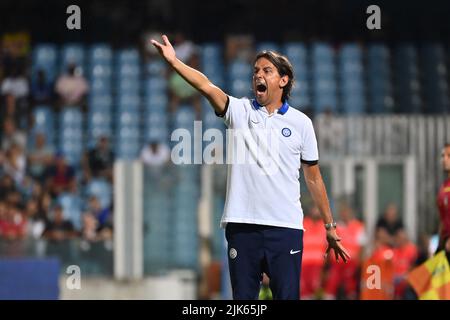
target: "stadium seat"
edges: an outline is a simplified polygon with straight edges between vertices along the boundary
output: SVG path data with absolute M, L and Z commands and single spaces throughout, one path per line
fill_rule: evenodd
M 140 96 L 136 94 L 123 94 L 118 96 L 118 111 L 133 111 L 138 113 L 140 109 L 140 105 L 141 101 L 140 100 Z
M 161 59 L 158 58 L 151 61 L 146 64 L 146 66 L 147 74 L 152 77 L 163 77 L 167 71 L 167 67 L 165 62 Z
M 94 196 L 98 199 L 103 209 L 104 208 L 109 208 L 112 204 L 112 187 L 110 183 L 104 179 L 100 178 L 93 178 L 88 184 L 86 188 L 86 193 L 87 197 Z
M 47 142 L 53 145 L 55 137 L 55 123 L 54 116 L 53 112 L 49 106 L 40 106 L 36 106 L 33 112 L 34 116 L 34 123 L 33 132 L 41 132 L 45 133 L 47 138 Z
M 246 62 L 238 60 L 233 60 L 229 66 L 228 71 L 229 79 L 232 81 L 236 79 L 244 79 L 248 81 L 252 80 L 251 79 L 252 72 L 252 68 L 250 64 Z
M 268 51 L 272 51 L 280 53 L 280 47 L 277 43 L 273 42 L 261 42 L 256 44 L 256 52 Z
M 91 66 L 94 65 L 108 65 L 112 63 L 113 52 L 112 51 L 111 47 L 107 44 L 94 44 L 89 48 L 88 57 L 89 62 Z
M 125 49 L 119 50 L 116 54 L 116 64 L 121 65 L 138 65 L 140 62 L 139 53 L 136 49 L 130 48 L 129 49 Z
M 74 64 L 78 67 L 84 72 L 85 70 L 85 61 L 84 48 L 82 44 L 74 43 L 64 45 L 61 49 L 61 57 L 60 72 L 65 72 L 68 65 L 70 64 Z
M 56 78 L 58 71 L 57 69 L 58 53 L 56 46 L 52 44 L 37 44 L 33 51 L 32 64 L 32 82 L 34 82 L 36 78 L 37 71 L 42 70 L 45 72 L 48 83 L 52 83 Z
M 82 221 L 81 217 L 82 213 L 82 200 L 80 196 L 76 194 L 66 192 L 58 196 L 57 202 L 63 207 L 64 217 L 70 221 L 71 221 L 77 231 L 82 229 Z
M 59 127 L 60 134 L 59 135 L 59 148 L 63 153 L 65 157 L 69 163 L 75 166 L 79 166 L 83 150 L 83 117 L 81 112 L 78 108 L 74 107 L 64 107 L 60 114 Z
M 144 107 L 145 113 L 153 113 L 151 112 L 161 113 L 159 112 L 165 113 L 168 107 L 168 99 L 167 94 L 158 93 L 154 93 L 156 94 L 146 96 L 145 98 Z

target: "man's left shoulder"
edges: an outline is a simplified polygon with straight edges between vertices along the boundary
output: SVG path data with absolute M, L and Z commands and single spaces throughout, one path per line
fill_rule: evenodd
M 297 125 L 302 126 L 306 124 L 312 123 L 312 120 L 304 113 L 298 109 L 294 108 L 295 107 L 290 107 L 287 112 L 288 118 L 295 122 Z

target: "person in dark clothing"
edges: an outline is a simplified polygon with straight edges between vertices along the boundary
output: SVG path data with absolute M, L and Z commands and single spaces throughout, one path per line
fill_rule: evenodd
M 400 230 L 404 228 L 403 223 L 398 216 L 398 206 L 394 203 L 389 203 L 386 208 L 383 214 L 377 222 L 376 227 L 377 231 L 380 227 L 385 230 L 389 236 L 391 238 L 389 242 L 393 245 L 395 233 Z
M 71 221 L 65 219 L 64 217 L 63 210 L 62 206 L 59 205 L 54 208 L 53 213 L 53 219 L 50 220 L 47 225 L 44 232 L 43 237 L 47 239 L 56 241 L 60 241 L 72 238 L 77 235 L 73 225 Z
M 93 177 L 97 178 L 102 177 L 106 179 L 111 182 L 112 180 L 112 171 L 114 160 L 114 154 L 110 147 L 109 142 L 107 137 L 104 136 L 100 137 L 96 146 L 92 149 L 88 151 L 83 160 L 84 175 L 87 181 L 88 181 Z

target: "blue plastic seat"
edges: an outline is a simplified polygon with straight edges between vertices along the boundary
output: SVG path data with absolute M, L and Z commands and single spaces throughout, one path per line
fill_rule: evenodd
M 216 43 L 205 43 L 207 44 L 203 44 L 201 54 L 202 52 L 202 59 L 211 60 L 221 60 L 223 55 L 222 53 L 222 49 L 223 50 L 221 45 Z
M 96 95 L 91 95 L 89 99 L 89 110 L 96 111 L 111 112 L 112 108 L 112 96 L 109 94 L 94 94 Z
M 283 52 L 293 64 L 299 63 L 306 64 L 308 56 L 308 52 L 306 47 L 303 43 L 297 42 L 289 42 L 284 44 Z
M 149 77 L 145 82 L 145 92 L 148 93 L 148 92 L 153 93 L 166 93 L 167 86 L 167 82 L 164 78 L 154 77 Z
M 82 201 L 81 197 L 76 194 L 68 193 L 63 193 L 58 197 L 57 201 L 63 208 L 64 217 L 70 221 L 71 221 L 74 226 L 75 230 L 81 230 L 82 226 L 81 216 L 82 214 Z
M 98 79 L 110 79 L 112 75 L 112 69 L 111 65 L 103 64 L 94 64 L 90 66 L 89 71 L 89 75 L 91 80 Z
M 91 80 L 89 95 L 107 95 L 111 94 L 112 91 L 111 86 L 111 81 L 108 79 L 99 78 L 95 78 Z
M 132 78 L 123 78 L 117 82 L 117 92 L 116 92 L 119 96 L 128 95 L 139 95 L 140 91 L 140 82 L 138 79 Z
M 156 112 L 157 113 L 161 113 L 159 112 L 165 113 L 167 109 L 168 103 L 168 99 L 167 94 L 163 94 L 159 93 L 161 94 L 157 94 L 146 96 L 145 101 L 145 109 L 146 113 Z
M 57 64 L 58 54 L 56 46 L 51 44 L 37 44 L 33 51 L 32 66 L 32 83 L 36 80 L 37 71 L 42 70 L 45 72 L 47 81 L 48 83 L 52 83 L 55 79 L 58 72 L 57 69 Z
M 29 135 L 29 139 L 30 143 L 34 144 L 35 140 L 34 138 L 37 133 L 41 133 L 45 134 L 47 144 L 53 147 L 55 146 L 55 119 L 54 114 L 52 110 L 49 106 L 40 105 L 35 108 L 33 112 L 34 122 L 33 128 Z
M 118 97 L 118 105 L 119 111 L 133 111 L 138 112 L 140 108 L 140 96 L 135 94 L 123 94 Z
M 330 45 L 326 43 L 321 42 L 317 42 L 312 45 L 311 52 L 312 56 L 312 60 L 314 64 L 318 64 L 325 63 L 332 64 L 334 59 L 334 52 Z
M 123 64 L 119 66 L 118 65 L 117 72 L 118 80 L 119 80 L 124 77 L 139 79 L 140 73 L 140 69 L 139 65 L 135 64 Z
M 238 60 L 234 60 L 229 66 L 228 70 L 229 78 L 230 79 L 232 80 L 237 79 L 247 79 L 247 81 L 251 81 L 252 69 L 251 65 L 246 62 Z
M 280 53 L 280 47 L 277 43 L 273 42 L 261 42 L 256 44 L 256 52 L 268 51 L 272 51 Z
M 252 91 L 251 84 L 250 80 L 245 79 L 236 79 L 231 82 L 230 90 L 232 95 L 236 97 L 240 98 L 245 96 L 250 97 L 252 96 Z
M 104 179 L 98 178 L 93 178 L 88 184 L 86 188 L 86 193 L 88 197 L 91 196 L 95 196 L 99 201 L 103 209 L 111 206 L 112 202 L 112 187 L 110 183 Z
M 71 44 L 67 44 L 62 47 L 61 52 L 61 61 L 60 68 L 61 72 L 65 72 L 66 71 L 66 67 L 70 64 L 74 64 L 82 69 L 84 69 L 85 58 L 84 53 L 84 48 L 82 44 L 72 43 Z
M 89 49 L 88 56 L 89 61 L 91 65 L 102 64 L 111 64 L 112 60 L 113 54 L 111 47 L 107 44 L 94 44 L 96 45 L 92 45 Z
M 139 53 L 136 49 L 130 48 L 129 49 L 125 49 L 119 50 L 116 54 L 116 63 L 120 65 L 129 64 L 131 64 L 136 65 L 140 63 Z
M 156 59 L 147 63 L 146 66 L 147 74 L 151 76 L 157 77 L 161 77 L 164 76 L 167 71 L 167 67 L 165 62 L 161 59 Z

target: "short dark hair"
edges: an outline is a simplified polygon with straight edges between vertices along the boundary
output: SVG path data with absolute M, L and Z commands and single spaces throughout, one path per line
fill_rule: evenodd
M 271 62 L 276 68 L 281 77 L 288 76 L 289 79 L 287 83 L 283 88 L 282 102 L 285 102 L 290 96 L 292 88 L 294 84 L 294 73 L 292 65 L 286 56 L 284 56 L 276 52 L 272 51 L 265 51 L 258 53 L 254 61 L 254 63 L 261 58 L 265 58 Z

